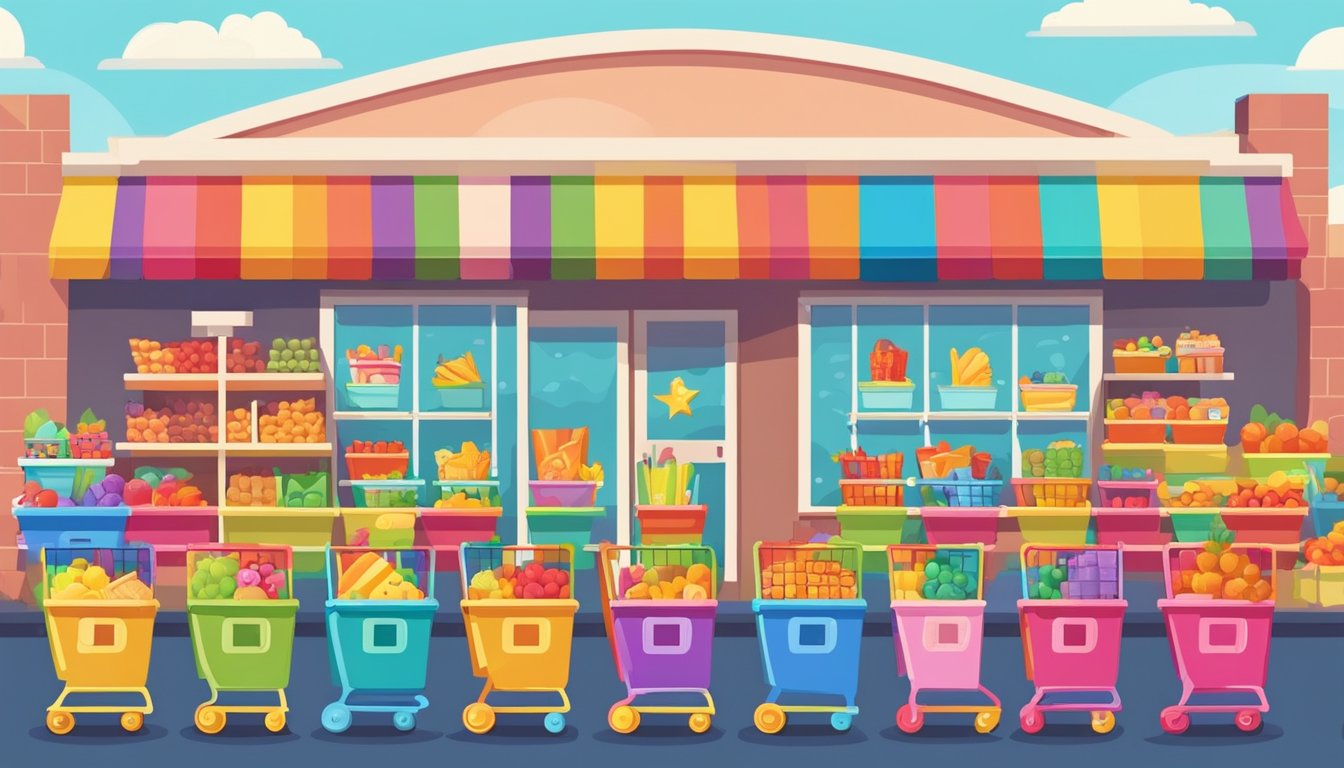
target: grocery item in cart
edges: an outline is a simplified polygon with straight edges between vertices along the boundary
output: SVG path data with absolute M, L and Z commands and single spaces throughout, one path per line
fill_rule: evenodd
M 569 570 L 560 564 L 548 566 L 534 561 L 520 567 L 511 563 L 502 563 L 490 569 L 482 569 L 473 574 L 467 588 L 468 599 L 512 599 L 529 600 L 552 599 L 569 599 L 571 592 Z
M 689 563 L 671 562 L 657 564 L 639 562 L 620 568 L 616 578 L 616 595 L 620 598 L 630 600 L 707 600 L 714 592 L 713 576 L 708 565 L 698 562 Z
M 980 599 L 981 582 L 980 578 L 981 562 L 977 549 L 963 547 L 928 547 L 920 549 L 889 550 L 891 600 L 971 600 Z
M 201 552 L 189 561 L 189 596 L 196 600 L 284 600 L 290 597 L 288 576 L 284 560 L 267 552 L 245 552 L 213 553 Z
M 1217 518 L 1210 529 L 1210 538 L 1200 547 L 1183 547 L 1173 550 L 1174 559 L 1168 568 L 1168 588 L 1172 598 L 1190 598 L 1240 600 L 1255 603 L 1273 600 L 1273 565 L 1269 558 L 1259 556 L 1260 548 L 1234 547 L 1235 535 Z
M 339 576 L 337 580 L 336 597 L 343 600 L 424 600 L 427 594 L 419 587 L 423 582 L 423 575 L 408 567 L 399 567 L 382 553 L 374 550 L 338 557 Z

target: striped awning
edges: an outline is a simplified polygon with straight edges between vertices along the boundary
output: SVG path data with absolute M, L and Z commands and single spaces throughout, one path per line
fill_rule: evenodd
M 51 276 L 62 279 L 376 280 L 721 279 L 910 281 L 963 280 L 1270 280 L 1296 278 L 1307 246 L 1285 180 L 1278 178 L 1205 177 L 765 176 L 687 177 L 640 176 L 388 177 L 125 177 L 67 177 L 50 248 Z

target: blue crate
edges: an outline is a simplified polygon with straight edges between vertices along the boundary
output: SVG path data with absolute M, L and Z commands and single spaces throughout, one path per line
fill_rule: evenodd
M 18 522 L 26 546 L 30 553 L 40 552 L 43 548 L 70 547 L 116 548 L 126 547 L 126 525 L 131 512 L 128 506 L 96 507 L 69 506 L 65 507 L 14 507 L 13 513 Z
M 991 411 L 996 409 L 998 388 L 993 386 L 983 387 L 946 385 L 939 385 L 938 389 L 940 397 L 941 409 L 947 411 Z
M 347 395 L 350 402 L 355 408 L 370 410 L 396 410 L 399 400 L 399 384 L 362 384 L 346 383 Z
M 485 401 L 485 391 L 483 382 L 454 386 L 432 387 L 439 396 L 442 407 L 447 410 L 460 411 L 478 410 L 484 407 Z
M 1326 494 L 1322 486 L 1325 475 L 1323 468 L 1309 465 L 1310 475 L 1307 497 L 1313 528 L 1317 537 L 1325 536 L 1331 532 L 1336 524 L 1344 519 L 1344 500 L 1339 499 L 1339 494 Z
M 917 479 L 913 481 L 920 492 L 917 501 L 907 501 L 913 506 L 940 506 L 925 500 L 924 488 L 928 488 L 934 492 L 942 495 L 947 501 L 946 506 L 958 508 L 975 507 L 997 507 L 1002 505 L 1001 499 L 1004 483 L 1002 479 L 988 479 L 980 480 L 964 478 L 955 474 L 947 478 Z

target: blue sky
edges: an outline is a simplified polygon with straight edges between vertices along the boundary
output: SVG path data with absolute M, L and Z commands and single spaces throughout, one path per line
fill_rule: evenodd
M 714 27 L 813 36 L 891 49 L 977 69 L 1123 111 L 1180 133 L 1231 128 L 1234 96 L 1250 91 L 1323 91 L 1333 93 L 1333 184 L 1344 184 L 1344 70 L 1315 73 L 1289 70 L 1302 47 L 1316 32 L 1344 25 L 1344 0 L 1213 0 L 1239 20 L 1255 26 L 1256 36 L 1212 37 L 1028 37 L 1045 15 L 1065 5 L 1063 0 L 372 0 L 0 0 L 22 25 L 28 54 L 41 60 L 46 70 L 0 70 L 0 91 L 73 91 L 76 150 L 102 150 L 108 134 L 164 134 L 244 107 L 393 66 L 496 43 L 593 31 L 653 27 Z M 218 26 L 227 13 L 251 14 L 275 10 L 343 68 L 269 71 L 99 71 L 100 60 L 118 57 L 132 36 L 148 22 L 199 19 Z

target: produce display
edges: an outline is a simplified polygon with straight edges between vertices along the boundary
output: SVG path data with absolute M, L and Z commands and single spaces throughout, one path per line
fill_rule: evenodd
M 363 506 L 371 508 L 415 508 L 418 504 L 418 491 L 413 488 L 389 488 L 363 487 L 362 492 L 364 502 Z
M 378 515 L 374 521 L 373 530 L 380 532 L 406 531 L 406 542 L 412 541 L 414 537 L 413 530 L 417 516 L 411 512 L 399 512 Z M 348 542 L 350 546 L 363 547 L 372 545 L 372 537 L 370 529 L 366 527 L 356 528 Z
M 112 445 L 105 420 L 97 418 L 92 409 L 85 409 L 77 425 L 76 433 L 69 438 L 71 457 L 77 459 L 103 459 L 112 457 Z
M 1105 464 L 1098 469 L 1098 479 L 1114 481 L 1137 481 L 1152 480 L 1154 476 L 1151 469 L 1127 468 Z
M 1114 357 L 1133 356 L 1166 357 L 1170 356 L 1172 352 L 1171 348 L 1165 345 L 1161 336 L 1153 335 L 1151 338 L 1147 336 L 1141 336 L 1137 338 L 1126 338 L 1118 339 L 1113 342 L 1113 349 L 1112 353 Z
M 291 508 L 321 508 L 329 506 L 329 475 L 324 470 L 300 474 L 284 474 L 278 482 L 282 483 L 282 496 L 285 506 Z
M 218 369 L 215 341 L 207 339 L 160 343 L 152 340 L 132 338 L 129 343 L 136 371 L 141 374 L 183 374 L 216 373 Z
M 266 370 L 266 364 L 260 359 L 261 343 L 253 341 L 246 341 L 236 338 L 231 338 L 228 342 L 228 348 L 224 358 L 226 373 L 258 373 Z
M 348 565 L 343 565 L 338 583 L 337 594 L 338 599 L 351 600 L 422 600 L 427 596 L 421 589 L 414 569 L 396 567 L 379 553 L 370 551 L 360 554 Z
M 860 447 L 854 450 L 848 450 L 832 455 L 832 460 L 841 465 L 842 477 L 846 479 L 898 479 L 902 478 L 903 460 L 903 453 L 896 452 L 870 456 Z
M 1308 564 L 1325 565 L 1344 565 L 1344 520 L 1336 523 L 1328 534 L 1305 541 L 1302 548 L 1302 557 Z
M 554 567 L 548 568 L 537 562 L 531 562 L 522 567 L 506 564 L 490 569 L 483 569 L 472 576 L 468 586 L 468 599 L 568 599 L 570 595 L 570 574 L 566 569 Z
M 272 341 L 264 367 L 264 371 L 270 373 L 296 372 L 301 373 L 316 373 L 321 371 L 320 352 L 316 339 L 310 337 L 301 339 L 295 338 L 277 338 Z
M 874 345 L 869 357 L 870 365 L 870 380 L 876 382 L 907 382 L 906 371 L 908 360 L 908 352 L 898 347 L 888 339 L 879 339 Z M 952 369 L 956 370 L 955 362 Z
M 1158 392 L 1148 391 L 1138 397 L 1114 398 L 1107 401 L 1106 418 L 1116 420 L 1218 421 L 1228 418 L 1228 402 L 1223 398 L 1188 398 L 1177 396 L 1162 397 Z
M 250 443 L 252 439 L 252 422 L 250 409 L 236 408 L 227 412 L 226 429 L 226 442 L 233 443 Z
M 956 386 L 963 386 L 986 387 L 991 385 L 993 373 L 988 355 L 978 347 L 971 347 L 964 355 L 960 355 L 955 347 L 950 350 L 952 378 L 951 385 Z
M 378 480 L 401 479 L 406 476 L 409 466 L 409 455 L 405 445 L 400 441 L 367 441 L 355 440 L 347 448 L 345 454 L 348 477 L 353 480 Z
M 491 452 L 479 450 L 474 441 L 464 441 L 459 451 L 454 452 L 445 448 L 434 451 L 439 480 L 485 480 L 490 476 Z
M 1158 497 L 1163 506 L 1179 508 L 1210 508 L 1223 507 L 1227 505 L 1228 495 L 1207 482 L 1201 481 L 1192 481 L 1184 483 L 1177 494 L 1173 495 L 1167 483 L 1163 480 L 1158 487 Z
M 1177 597 L 1197 597 L 1242 600 L 1261 602 L 1273 598 L 1271 583 L 1263 576 L 1260 566 L 1251 561 L 1248 555 L 1230 550 L 1235 537 L 1220 521 L 1215 521 L 1209 539 L 1198 553 L 1188 549 L 1180 552 L 1179 573 L 1172 572 L 1172 594 Z
M 276 568 L 274 563 L 263 561 L 248 552 L 248 565 L 243 567 L 241 554 L 236 552 L 220 556 L 202 554 L 197 557 L 189 586 L 189 597 L 200 600 L 272 600 L 288 598 L 288 581 L 285 570 Z
M 532 439 L 537 469 L 537 480 L 547 480 L 570 481 L 581 479 L 580 475 L 587 463 L 589 432 L 587 426 L 570 429 L 532 429 Z
M 978 585 L 974 576 L 963 571 L 958 562 L 954 562 L 947 552 L 940 551 L 924 565 L 908 570 L 892 571 L 892 600 L 965 600 L 978 598 Z
M 1299 429 L 1294 422 L 1267 411 L 1263 405 L 1258 404 L 1252 407 L 1248 421 L 1240 430 L 1241 445 L 1245 454 L 1269 453 L 1329 453 L 1328 428 L 1326 422 L 1319 420 L 1307 428 Z
M 1327 475 L 1321 479 L 1320 488 L 1321 496 L 1324 501 L 1331 502 L 1337 502 L 1341 500 L 1341 495 L 1344 495 L 1340 488 L 1341 484 L 1340 480 L 1335 476 Z
M 704 564 L 647 566 L 640 562 L 619 570 L 617 592 L 622 598 L 633 600 L 706 600 L 713 594 L 713 578 L 710 568 Z
M 160 409 L 147 408 L 142 403 L 128 402 L 125 407 L 128 443 L 217 443 L 219 439 L 217 417 L 214 403 L 176 399 Z
M 376 350 L 368 345 L 360 345 L 355 348 L 346 350 L 346 356 L 350 369 L 352 384 L 396 384 L 400 382 L 402 347 L 398 345 L 390 349 L 387 345 L 379 345 Z
M 1203 333 L 1195 328 L 1181 333 L 1177 340 L 1175 349 L 1177 356 L 1206 351 L 1222 349 L 1222 344 L 1218 334 Z
M 482 380 L 471 352 L 467 351 L 459 357 L 449 360 L 444 360 L 442 356 L 438 358 L 431 384 L 439 388 L 456 387 L 476 384 L 480 384 Z
M 488 486 L 462 486 L 442 496 L 434 502 L 433 507 L 437 509 L 463 509 L 486 508 L 498 506 L 495 496 L 496 489 Z
M 854 599 L 857 594 L 856 578 L 853 570 L 843 567 L 841 561 L 812 559 L 806 550 L 796 550 L 792 560 L 774 562 L 761 570 L 761 599 Z
M 75 506 L 74 501 L 58 494 L 55 490 L 45 489 L 37 481 L 27 481 L 24 486 L 24 492 L 20 502 L 20 506 L 41 508 L 50 508 Z M 103 506 L 114 506 L 116 503 L 110 503 Z
M 52 420 L 45 409 L 39 408 L 26 415 L 23 425 L 23 434 L 25 446 L 25 457 L 30 459 L 57 458 L 66 458 L 69 451 L 69 433 L 65 426 Z
M 1180 508 L 1301 508 L 1306 506 L 1303 481 L 1284 472 L 1276 472 L 1264 481 L 1249 479 L 1238 479 L 1232 482 L 1232 489 L 1226 488 L 1227 480 L 1217 486 L 1207 481 L 1193 481 L 1185 483 L 1178 494 L 1174 494 L 1164 481 L 1158 485 L 1158 495 L 1164 506 Z
M 921 477 L 925 479 L 945 478 L 951 476 L 955 470 L 969 468 L 973 479 L 984 479 L 992 461 L 992 456 L 988 452 L 977 451 L 973 445 L 965 445 L 954 449 L 945 441 L 941 441 L 936 445 L 917 448 L 916 455 Z
M 1119 595 L 1119 561 L 1117 552 L 1110 550 L 1087 550 L 1083 551 L 1055 553 L 1054 562 L 1037 565 L 1034 573 L 1028 574 L 1027 599 L 1053 600 L 1072 599 L 1117 599 Z
M 130 572 L 113 580 L 102 566 L 89 564 L 86 558 L 74 558 L 69 565 L 57 565 L 49 581 L 50 591 L 48 598 L 58 600 L 146 600 L 154 598 L 152 589 L 140 580 L 138 572 Z
M 1222 373 L 1224 350 L 1220 339 L 1217 334 L 1202 333 L 1198 330 L 1190 330 L 1180 334 L 1175 345 L 1179 371 L 1183 373 Z
M 325 416 L 316 408 L 315 397 L 290 401 L 274 401 L 259 406 L 259 443 L 326 443 Z
M 1024 450 L 1022 456 L 1022 472 L 1024 477 L 1033 478 L 1082 478 L 1084 462 L 1083 457 L 1083 449 L 1070 439 L 1050 442 L 1044 451 L 1037 449 Z
M 263 506 L 270 507 L 278 505 L 277 478 L 273 475 L 265 475 L 238 473 L 230 475 L 225 497 L 227 506 Z

